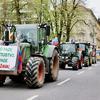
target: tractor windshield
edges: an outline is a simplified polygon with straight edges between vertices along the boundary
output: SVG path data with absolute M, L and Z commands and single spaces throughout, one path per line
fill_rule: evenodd
M 61 45 L 62 51 L 62 53 L 66 53 L 75 52 L 75 44 L 71 44 L 69 43 L 67 44 L 63 44 Z
M 79 44 L 79 48 L 82 50 L 85 50 L 85 44 Z
M 37 26 L 35 25 L 16 25 L 16 38 L 17 36 L 18 40 L 23 41 L 32 42 L 33 43 L 34 41 L 34 45 L 37 45 Z

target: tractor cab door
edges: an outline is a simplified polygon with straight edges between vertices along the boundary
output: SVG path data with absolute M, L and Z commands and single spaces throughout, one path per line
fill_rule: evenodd
M 47 41 L 47 36 L 51 35 L 50 34 L 50 27 L 49 26 L 45 24 L 41 24 L 41 26 L 40 24 L 38 30 L 38 34 L 39 48 L 40 52 L 42 48 L 43 49 L 48 42 Z

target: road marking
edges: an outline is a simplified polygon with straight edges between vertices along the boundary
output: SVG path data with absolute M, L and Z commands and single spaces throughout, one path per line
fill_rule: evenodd
M 40 96 L 38 95 L 34 95 L 36 96 L 33 96 L 27 99 L 28 100 L 32 100 Z
M 84 73 L 86 71 L 82 71 L 78 73 L 76 74 L 79 75 L 80 75 Z
M 57 85 L 61 85 L 69 81 L 70 79 L 71 81 L 71 78 L 67 78 L 67 79 L 57 84 Z

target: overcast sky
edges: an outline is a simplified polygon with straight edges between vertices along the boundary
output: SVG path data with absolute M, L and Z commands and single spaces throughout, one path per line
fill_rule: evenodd
M 97 18 L 100 18 L 100 0 L 87 0 L 87 4 L 88 8 L 92 9 Z

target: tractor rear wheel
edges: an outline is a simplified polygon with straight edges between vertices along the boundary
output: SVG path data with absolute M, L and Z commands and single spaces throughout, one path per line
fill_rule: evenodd
M 78 70 L 79 68 L 79 62 L 78 57 L 73 57 L 72 60 L 72 66 L 73 70 Z
M 38 57 L 31 57 L 28 62 L 26 68 L 25 74 L 25 78 L 24 78 L 26 83 L 29 88 L 39 88 L 43 86 L 45 78 L 45 67 L 44 60 L 42 58 Z
M 3 86 L 6 78 L 6 76 L 2 75 L 0 75 L 0 86 Z
M 50 70 L 47 78 L 48 78 L 49 81 L 56 81 L 58 77 L 59 65 L 59 58 L 57 50 L 56 49 L 53 51 L 52 58 L 50 61 Z
M 65 69 L 66 64 L 63 62 L 61 62 L 60 67 L 61 69 Z
M 77 60 L 77 63 L 72 65 L 73 70 L 78 70 L 79 68 L 79 62 Z

